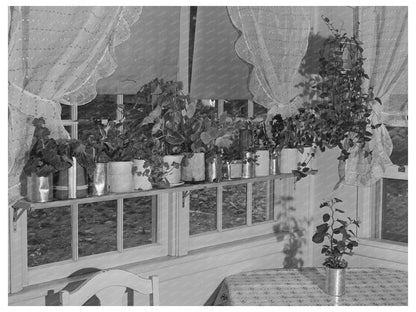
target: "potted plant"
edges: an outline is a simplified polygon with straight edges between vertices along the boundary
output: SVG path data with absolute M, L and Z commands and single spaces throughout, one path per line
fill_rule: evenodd
M 258 156 L 256 153 L 255 142 L 254 143 L 256 130 L 252 119 L 248 119 L 243 122 L 240 128 L 239 135 L 239 140 L 241 147 L 243 151 L 242 156 L 242 178 L 252 178 L 256 176 L 256 168 Z
M 222 152 L 223 168 L 223 174 L 224 178 L 229 179 L 242 178 L 243 158 L 244 144 L 242 144 L 243 139 L 241 139 L 242 130 L 246 129 L 247 125 L 247 121 L 234 116 L 229 118 L 227 115 L 226 124 L 231 134 L 231 142 L 230 146 L 223 148 Z
M 93 172 L 89 174 L 89 193 L 95 196 L 101 196 L 108 193 L 108 165 L 109 157 L 107 154 L 108 146 L 105 144 L 106 136 L 105 126 L 106 128 L 108 121 L 94 118 L 83 124 L 84 128 L 81 139 L 87 152 L 91 155 L 95 163 L 95 168 Z
M 196 182 L 205 181 L 205 153 L 207 148 L 200 138 L 205 129 L 206 121 L 209 117 L 209 112 L 205 106 L 204 106 L 200 100 L 196 102 L 192 102 L 186 105 L 184 114 L 183 115 L 184 120 L 183 135 L 185 139 L 183 144 L 184 148 L 184 159 L 183 157 L 181 172 L 182 180 L 188 182 Z
M 312 161 L 315 155 L 315 146 L 317 123 L 317 119 L 312 109 L 299 108 L 298 113 L 290 117 L 283 119 L 280 114 L 275 115 L 271 122 L 271 126 L 272 140 L 274 141 L 275 149 L 280 155 L 279 169 L 281 173 L 292 173 L 297 177 L 296 182 L 309 174 L 316 174 L 316 170 L 312 169 Z
M 206 180 L 209 182 L 218 182 L 222 180 L 222 156 L 223 150 L 229 148 L 233 141 L 233 130 L 227 122 L 227 113 L 223 112 L 218 118 L 212 114 L 209 118 L 205 119 L 205 123 L 204 127 L 206 130 L 201 133 L 201 140 L 206 146 Z
M 95 169 L 95 163 L 91 154 L 87 153 L 84 145 L 78 139 L 59 139 L 57 142 L 57 152 L 59 156 L 65 164 L 65 168 L 58 170 L 54 177 L 54 191 L 56 199 L 79 198 L 86 197 L 88 194 L 88 175 L 92 175 Z
M 145 84 L 137 93 L 135 103 L 124 104 L 122 108 L 123 116 L 123 130 L 127 137 L 127 142 L 132 153 L 133 165 L 132 169 L 133 179 L 133 188 L 136 190 L 148 190 L 152 188 L 151 178 L 152 168 L 152 161 L 154 158 L 154 150 L 156 147 L 156 143 L 152 135 L 152 131 L 153 123 L 148 123 L 144 124 L 143 122 L 151 113 L 152 108 L 151 103 L 152 99 L 151 88 L 149 84 Z
M 123 127 L 122 121 L 109 121 L 104 129 L 105 135 L 104 143 L 106 146 L 106 153 L 109 157 L 108 170 L 108 183 L 110 192 L 120 193 L 127 192 L 131 192 L 133 189 L 133 179 L 132 172 L 133 164 L 132 160 L 134 151 L 133 152 L 133 147 L 130 143 L 128 134 Z
M 257 162 L 255 172 L 256 176 L 266 176 L 270 174 L 270 152 L 272 145 L 270 140 L 267 134 L 266 125 L 265 121 L 264 121 L 254 123 L 254 129 L 253 134 L 254 136 L 253 141 L 255 150 L 255 154 L 257 157 Z
M 239 143 L 238 137 L 232 140 L 232 144 L 227 148 L 225 148 L 223 153 L 222 158 L 224 165 L 224 178 L 229 180 L 237 178 L 241 178 L 242 172 L 242 157 L 243 151 Z
M 156 146 L 158 150 L 157 154 L 162 157 L 162 161 L 158 160 L 156 161 L 162 164 L 162 168 L 165 173 L 166 181 L 172 186 L 181 184 L 181 168 L 183 145 L 186 139 L 183 134 L 184 124 L 184 114 L 186 114 L 186 108 L 189 103 L 189 97 L 182 92 L 183 85 L 181 82 L 167 81 L 166 82 L 162 79 L 156 79 L 148 84 L 151 94 L 152 112 L 140 123 L 141 127 L 152 123 L 152 128 L 151 132 Z M 158 181 L 158 173 L 155 177 Z
M 323 263 L 326 269 L 326 292 L 331 295 L 340 296 L 344 294 L 345 290 L 345 279 L 346 269 L 348 265 L 347 261 L 343 257 L 346 255 L 353 255 L 352 249 L 358 246 L 356 235 L 350 228 L 352 226 L 359 227 L 359 221 L 347 217 L 348 221 L 343 220 L 336 216 L 339 212 L 341 214 L 345 212 L 335 206 L 343 201 L 337 198 L 322 202 L 320 208 L 325 208 L 330 210 L 322 215 L 323 223 L 316 227 L 316 231 L 311 240 L 317 244 L 323 244 L 321 252 L 326 257 Z
M 66 165 L 58 155 L 57 144 L 55 140 L 49 137 L 50 133 L 49 129 L 45 127 L 45 120 L 42 118 L 36 118 L 31 122 L 35 128 L 28 159 L 23 169 L 23 171 L 26 176 L 26 198 L 32 202 L 46 202 L 52 200 L 53 196 L 53 175 L 57 170 L 65 168 Z
M 379 128 L 382 124 L 372 124 L 370 116 L 372 111 L 371 99 L 381 102 L 371 92 L 365 93 L 362 87 L 364 80 L 369 78 L 363 69 L 362 43 L 353 36 L 349 37 L 346 33 L 342 34 L 331 24 L 328 18 L 322 17 L 333 35 L 325 40 L 320 52 L 319 65 L 319 75 L 310 82 L 319 99 L 310 102 L 309 108 L 319 117 L 315 126 L 316 136 L 315 144 L 323 151 L 327 148 L 339 147 L 341 151 L 339 158 L 339 168 L 343 168 L 351 153 L 357 151 L 363 154 L 364 158 L 371 157 L 371 151 L 368 143 L 371 139 L 373 129 Z M 341 173 L 340 179 L 335 188 L 339 185 L 343 178 Z M 348 55 L 347 65 L 344 58 Z

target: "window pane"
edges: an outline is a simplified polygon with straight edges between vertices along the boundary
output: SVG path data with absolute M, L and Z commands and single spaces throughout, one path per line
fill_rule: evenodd
M 117 113 L 117 107 L 116 103 L 117 97 L 116 95 L 98 95 L 95 99 L 89 103 L 82 105 L 78 107 L 78 118 L 79 122 L 78 127 L 78 135 L 79 139 L 84 140 L 90 135 L 94 133 L 95 125 L 94 120 L 99 119 L 103 119 L 112 120 L 116 119 Z
M 253 114 L 255 118 L 261 118 L 266 119 L 267 115 L 267 108 L 266 108 L 263 106 L 254 102 L 253 104 L 254 104 L 253 108 L 254 114 Z
M 393 143 L 393 149 L 392 153 L 390 157 L 391 161 L 396 165 L 408 165 L 408 127 L 387 127 L 388 130 Z
M 61 104 L 61 119 L 64 120 L 71 120 L 71 107 L 73 106 L 69 105 Z
M 383 239 L 408 243 L 408 181 L 404 180 L 390 179 L 383 179 L 383 196 L 382 219 L 382 229 L 381 238 Z
M 239 184 L 241 185 L 225 186 L 223 189 L 223 215 L 222 217 L 223 229 L 231 228 L 239 226 L 246 224 L 246 218 L 247 202 L 246 198 L 247 190 L 246 184 Z
M 225 100 L 224 105 L 224 111 L 229 115 L 233 117 L 238 117 L 247 118 L 248 114 L 248 101 L 246 100 Z
M 27 222 L 28 256 L 28 266 L 32 267 L 44 264 L 71 259 L 72 255 L 71 248 L 71 209 L 68 205 L 64 207 L 60 207 L 36 210 L 28 212 Z
M 103 202 L 99 202 L 88 204 L 79 205 L 79 229 L 78 233 L 79 237 L 79 256 L 84 256 L 118 250 L 117 249 L 117 201 L 107 201 Z
M 152 211 L 156 210 L 157 204 L 156 200 L 157 200 L 156 196 L 147 196 L 145 197 L 141 197 L 124 200 L 123 219 L 123 248 L 129 248 L 149 244 L 156 242 L 155 232 L 152 231 L 152 224 L 157 220 L 152 220 Z
M 216 230 L 217 208 L 217 188 L 209 188 L 207 189 L 190 191 L 190 235 Z
M 253 191 L 252 214 L 252 224 L 265 221 L 270 220 L 270 204 L 268 198 L 268 186 L 269 182 L 265 181 L 263 182 L 259 182 L 253 183 Z

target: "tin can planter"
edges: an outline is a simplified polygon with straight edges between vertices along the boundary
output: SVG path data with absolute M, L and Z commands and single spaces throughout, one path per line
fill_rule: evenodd
M 270 171 L 270 155 L 269 150 L 257 150 L 255 154 L 257 157 L 256 165 L 255 174 L 257 177 L 264 176 L 268 176 Z
M 133 190 L 133 183 L 132 168 L 133 164 L 132 161 L 119 161 L 115 162 L 108 162 L 108 176 L 109 192 L 119 193 L 130 192 Z
M 163 157 L 163 162 L 168 164 L 169 165 L 166 169 L 164 165 L 163 171 L 164 169 L 166 179 L 168 180 L 169 184 L 173 186 L 177 185 L 181 183 L 181 163 L 184 156 L 182 155 L 168 155 Z
M 280 155 L 280 160 L 279 169 L 280 173 L 292 173 L 292 170 L 297 170 L 298 156 L 298 150 L 295 148 L 285 148 L 281 150 Z
M 235 179 L 241 178 L 242 170 L 242 160 L 235 160 L 231 161 L 227 161 L 223 166 L 223 175 L 224 179 L 230 180 Z
M 233 179 L 237 179 L 241 178 L 242 173 L 242 169 L 243 161 L 241 160 L 235 160 L 231 162 L 231 178 Z
M 221 155 L 216 155 L 206 160 L 206 181 L 209 182 L 220 182 L 222 179 L 222 159 Z
M 193 153 L 184 155 L 182 162 L 181 173 L 181 180 L 188 182 L 198 182 L 205 181 L 205 153 Z
M 148 190 L 152 189 L 152 185 L 150 181 L 149 182 L 149 177 L 151 173 L 151 169 L 150 167 L 144 168 L 145 160 L 134 159 L 133 162 L 133 188 L 136 190 Z
M 254 178 L 256 175 L 256 160 L 255 153 L 251 152 L 244 152 L 244 157 L 242 161 L 242 175 L 241 177 L 245 179 L 250 178 Z
M 27 193 L 26 197 L 28 201 L 33 202 L 41 203 L 51 201 L 53 198 L 53 173 L 45 177 L 40 177 L 33 173 L 27 177 Z
M 327 267 L 326 268 L 326 275 L 325 290 L 327 294 L 334 296 L 341 296 L 345 294 L 346 269 L 345 268 L 339 269 L 335 269 Z
M 107 163 L 96 163 L 96 166 L 89 186 L 90 190 L 90 194 L 94 195 L 95 196 L 100 196 L 105 195 L 108 193 L 107 168 Z
M 270 175 L 278 175 L 279 173 L 279 168 L 278 155 L 276 153 L 272 153 L 271 157 L 270 158 Z
M 88 196 L 88 188 L 86 170 L 78 164 L 75 158 L 73 158 L 73 165 L 69 169 L 60 171 L 55 174 L 54 181 L 54 197 L 57 199 L 65 199 L 82 198 Z

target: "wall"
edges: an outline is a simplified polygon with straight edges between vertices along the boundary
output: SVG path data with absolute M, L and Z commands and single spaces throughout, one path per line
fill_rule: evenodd
M 313 197 L 314 205 L 311 222 L 313 228 L 322 223 L 322 219 L 323 210 L 318 207 L 321 201 L 335 196 L 344 201 L 338 207 L 345 211 L 345 217 L 349 216 L 356 219 L 362 220 L 364 214 L 370 209 L 368 200 L 365 196 L 365 188 L 361 187 L 360 189 L 354 186 L 343 186 L 336 191 L 333 191 L 333 187 L 338 180 L 338 170 L 337 172 L 339 149 L 334 149 L 318 155 L 316 162 L 319 173 L 314 179 L 315 189 Z M 394 243 L 390 243 L 359 236 L 359 246 L 355 250 L 355 256 L 345 258 L 349 262 L 349 266 L 364 267 L 385 267 L 407 271 L 408 259 L 408 251 L 407 244 Z M 322 245 L 311 244 L 311 250 L 312 264 L 317 267 L 322 263 L 324 258 L 320 252 Z M 363 223 L 360 227 L 369 227 L 370 223 Z
M 142 276 L 157 274 L 160 280 L 160 293 L 161 305 L 203 305 L 225 277 L 238 272 L 250 270 L 283 267 L 284 256 L 282 252 L 284 243 L 278 236 L 269 235 L 237 243 L 233 243 L 218 247 L 195 251 L 186 256 L 176 258 L 168 257 L 121 267 L 121 268 Z M 56 281 L 27 287 L 22 291 L 13 295 L 9 295 L 9 305 L 45 305 L 45 296 L 49 290 L 58 291 L 75 279 L 64 279 Z M 147 304 L 145 298 L 139 297 L 137 304 Z

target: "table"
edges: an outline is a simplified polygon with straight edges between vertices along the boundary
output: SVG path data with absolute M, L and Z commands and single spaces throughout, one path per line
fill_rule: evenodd
M 309 306 L 349 305 L 353 306 L 370 305 L 395 305 L 400 306 L 408 304 L 408 277 L 406 272 L 384 268 L 348 268 L 346 274 L 346 292 L 344 296 L 338 297 L 328 295 L 324 292 L 325 278 L 325 268 L 304 268 L 300 269 L 283 269 L 261 270 L 240 273 L 225 278 L 207 304 L 218 305 L 244 305 Z

